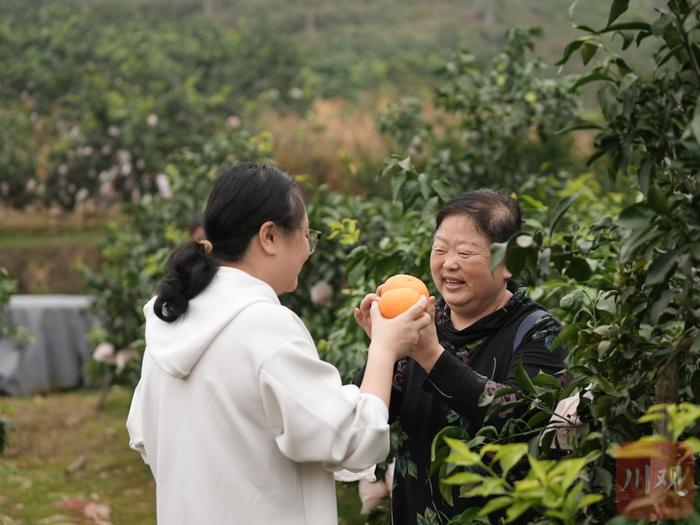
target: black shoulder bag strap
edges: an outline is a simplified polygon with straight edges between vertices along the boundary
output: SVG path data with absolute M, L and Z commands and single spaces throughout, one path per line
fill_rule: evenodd
M 548 314 L 547 310 L 538 309 L 529 313 L 520 323 L 517 329 L 513 343 L 512 352 L 514 354 L 522 342 L 525 336 L 538 320 Z

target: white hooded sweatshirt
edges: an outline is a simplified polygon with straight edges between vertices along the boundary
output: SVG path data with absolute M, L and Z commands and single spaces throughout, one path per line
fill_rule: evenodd
M 381 398 L 360 392 L 356 386 L 343 386 L 337 369 L 319 359 L 313 340 L 300 319 L 280 303 L 271 286 L 237 269 L 221 266 L 209 287 L 189 302 L 188 311 L 172 324 L 161 321 L 153 312 L 153 299 L 145 305 L 146 345 L 141 378 L 133 397 L 127 423 L 131 447 L 139 451 L 152 471 L 157 484 L 157 518 L 160 525 L 337 525 L 337 517 L 333 471 L 342 468 L 359 471 L 385 459 L 389 449 L 388 411 Z

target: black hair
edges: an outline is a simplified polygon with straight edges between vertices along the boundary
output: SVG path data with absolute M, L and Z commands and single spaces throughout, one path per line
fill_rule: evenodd
M 158 288 L 158 295 L 154 305 L 154 313 L 165 322 L 173 322 L 186 312 L 189 300 L 201 293 L 211 282 L 217 271 L 217 261 L 236 262 L 243 258 L 251 239 L 265 222 L 270 221 L 288 230 L 300 225 L 305 213 L 305 205 L 301 191 L 290 176 L 274 166 L 242 163 L 225 170 L 216 181 L 209 195 L 203 217 L 203 225 L 207 240 L 212 244 L 213 250 L 207 254 L 205 244 L 191 240 L 174 249 L 167 263 L 165 275 Z
M 515 233 L 520 230 L 522 223 L 521 209 L 518 201 L 504 192 L 491 189 L 481 189 L 460 194 L 448 201 L 439 212 L 436 221 L 436 231 L 444 219 L 449 216 L 458 214 L 465 215 L 472 219 L 478 232 L 491 242 L 506 242 Z

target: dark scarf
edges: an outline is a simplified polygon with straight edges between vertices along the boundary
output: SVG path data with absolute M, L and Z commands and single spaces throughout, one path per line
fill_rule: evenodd
M 481 347 L 506 326 L 516 322 L 533 310 L 542 308 L 528 297 L 526 289 L 513 280 L 509 280 L 506 287 L 513 295 L 505 306 L 480 319 L 468 327 L 462 330 L 457 330 L 452 323 L 450 316 L 450 308 L 442 297 L 437 300 L 436 307 L 437 316 L 436 325 L 438 338 L 443 347 L 455 354 L 465 362 L 477 348 Z

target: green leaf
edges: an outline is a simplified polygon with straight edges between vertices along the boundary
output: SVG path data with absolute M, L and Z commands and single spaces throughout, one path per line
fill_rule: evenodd
M 570 42 L 565 48 L 561 59 L 554 64 L 557 65 L 562 65 L 566 63 L 574 52 L 581 47 L 586 40 L 591 37 L 583 37 Z
M 515 503 L 509 507 L 506 513 L 506 523 L 509 523 L 515 520 L 519 517 L 531 506 L 531 502 L 520 501 Z
M 515 443 L 501 446 L 500 450 L 496 453 L 495 458 L 500 464 L 504 476 L 528 453 L 528 445 L 525 443 Z
M 548 386 L 559 387 L 559 383 L 555 377 L 549 374 L 540 371 L 535 377 L 531 378 L 534 385 L 541 386 Z
M 651 224 L 654 217 L 653 211 L 644 203 L 638 203 L 623 210 L 620 214 L 616 222 L 618 226 L 629 229 L 636 230 L 646 230 Z
M 560 460 L 550 472 L 549 475 L 555 480 L 558 487 L 565 491 L 571 486 L 578 477 L 580 472 L 587 462 L 587 458 L 583 457 L 584 458 L 579 458 Z
M 579 257 L 574 257 L 569 264 L 565 272 L 569 276 L 581 282 L 586 281 L 590 278 L 592 274 L 592 270 L 586 259 Z
M 392 191 L 392 199 L 395 203 L 399 194 L 405 182 L 407 177 L 406 173 L 402 171 L 395 174 L 391 176 L 390 183 Z
M 545 421 L 549 420 L 551 416 L 546 412 L 537 412 L 531 417 L 527 421 L 528 426 L 533 429 L 541 426 Z M 548 449 L 551 443 L 544 446 L 544 449 Z
M 512 504 L 513 498 L 509 496 L 499 496 L 501 497 L 494 498 L 488 501 L 478 513 L 479 516 L 484 516 L 490 513 L 508 506 Z
M 447 426 L 438 432 L 433 439 L 431 446 L 431 462 L 435 462 L 438 457 L 438 449 L 443 448 L 441 449 L 447 448 L 444 438 L 448 437 L 462 441 L 468 439 L 469 435 L 464 428 L 456 426 Z
M 659 297 L 652 305 L 650 309 L 650 318 L 653 324 L 657 324 L 659 320 L 672 300 L 674 296 L 674 291 L 669 289 L 662 291 Z
M 651 32 L 651 25 L 645 22 L 639 21 L 632 21 L 630 22 L 626 22 L 615 24 L 609 25 L 600 31 L 599 30 L 599 34 L 601 34 L 613 31 L 631 31 L 635 30 L 640 31 Z
M 652 183 L 650 187 L 649 194 L 647 195 L 648 199 L 649 207 L 653 210 L 662 215 L 668 215 L 670 210 L 668 204 L 666 195 L 656 183 Z
M 640 168 L 638 177 L 640 188 L 644 194 L 648 194 L 651 180 L 654 173 L 654 158 L 651 156 L 647 156 L 643 161 Z
M 584 65 L 587 65 L 590 61 L 595 55 L 598 49 L 598 45 L 586 42 L 582 47 L 581 52 L 582 60 Z
M 445 202 L 449 200 L 452 196 L 452 189 L 449 184 L 444 181 L 440 179 L 433 179 L 431 185 L 436 194 L 440 197 L 441 200 Z
M 449 522 L 452 525 L 490 525 L 488 518 L 480 517 L 479 514 L 482 508 L 476 507 L 470 507 L 460 514 L 454 518 Z
M 696 101 L 695 111 L 694 112 L 694 116 L 690 124 L 690 126 L 698 144 L 700 144 L 700 96 Z
M 555 131 L 555 134 L 563 134 L 571 131 L 584 130 L 599 129 L 603 129 L 600 125 L 587 121 L 579 121 L 571 124 Z
M 629 6 L 629 0 L 614 0 L 611 7 L 607 24 L 608 27 L 612 25 L 614 21 L 625 12 L 626 12 Z
M 541 484 L 546 484 L 548 476 L 547 473 L 547 462 L 538 460 L 532 456 L 528 454 L 528 459 L 532 471 Z
M 684 441 L 687 446 L 691 448 L 694 454 L 700 454 L 700 439 L 693 437 L 689 437 L 684 440 Z
M 486 477 L 475 472 L 459 472 L 441 480 L 442 483 L 450 485 L 457 485 L 474 484 L 483 482 Z
M 595 477 L 598 484 L 604 489 L 605 494 L 610 495 L 613 485 L 613 476 L 610 471 L 604 468 L 600 467 L 595 467 Z
M 439 483 L 439 491 L 442 498 L 446 501 L 449 506 L 454 506 L 453 499 L 453 487 L 443 483 Z
M 597 160 L 606 154 L 608 152 L 605 150 L 599 150 L 593 154 L 588 158 L 586 162 L 586 166 L 589 167 Z
M 633 235 L 627 240 L 623 241 L 622 245 L 621 245 L 620 258 L 623 263 L 628 262 L 642 250 L 643 251 L 651 248 L 665 235 L 665 231 L 653 229 L 651 231 L 643 232 L 639 232 Z
M 514 278 L 517 278 L 520 274 L 526 263 L 527 251 L 519 246 L 509 243 L 508 249 L 506 251 L 506 256 L 505 263 L 508 270 L 513 274 Z
M 611 292 L 607 292 L 602 295 L 595 305 L 596 310 L 607 312 L 611 314 L 615 314 L 616 310 L 616 300 L 614 296 Z
M 571 205 L 578 197 L 580 193 L 576 193 L 561 200 L 559 202 L 556 206 L 552 214 L 552 217 L 550 221 L 549 236 L 551 237 L 557 224 Z
M 508 242 L 503 243 L 492 243 L 490 250 L 491 252 L 491 271 L 494 272 L 498 266 L 502 264 L 505 260 L 506 255 Z
M 467 497 L 480 496 L 490 496 L 504 494 L 505 492 L 504 486 L 505 482 L 501 478 L 495 477 L 485 477 L 481 484 L 467 490 L 460 491 L 460 495 Z
M 614 396 L 618 394 L 618 389 L 614 387 L 612 383 L 607 379 L 604 376 L 598 375 L 594 378 L 596 378 L 598 385 L 603 392 L 609 395 Z
M 607 121 L 613 121 L 619 115 L 621 106 L 618 100 L 616 87 L 612 84 L 607 84 L 598 90 L 597 95 L 597 99 L 601 110 L 604 116 Z M 615 145 L 615 149 L 619 149 L 619 137 L 613 136 L 610 137 L 611 142 Z
M 478 407 L 482 407 L 490 405 L 493 401 L 495 397 L 495 393 L 489 393 L 487 389 L 484 389 L 479 397 L 478 402 Z
M 534 209 L 540 210 L 546 207 L 542 202 L 529 195 L 525 194 L 518 194 L 516 198 L 523 203 Z
M 580 482 L 575 485 L 567 495 L 562 506 L 561 507 L 561 511 L 564 516 L 571 516 L 575 515 L 577 502 L 580 501 L 583 490 L 583 483 Z
M 607 74 L 601 71 L 595 71 L 587 75 L 581 77 L 571 86 L 571 91 L 575 92 L 579 88 L 589 83 L 597 81 L 603 81 L 614 82 L 614 79 Z
M 618 91 L 619 94 L 622 94 L 635 84 L 639 79 L 639 77 L 633 73 L 628 73 L 623 79 L 619 86 Z
M 587 298 L 586 294 L 581 290 L 581 289 L 577 288 L 572 291 L 560 299 L 559 305 L 562 309 L 569 310 L 575 310 L 579 309 Z
M 515 378 L 518 385 L 524 392 L 535 394 L 537 391 L 535 386 L 527 373 L 524 368 L 521 360 L 519 360 L 516 369 L 516 374 Z
M 570 347 L 575 346 L 578 335 L 578 326 L 571 324 L 565 326 L 559 334 L 554 338 L 554 342 L 552 344 L 552 350 L 555 350 L 564 344 Z
M 614 401 L 612 397 L 608 395 L 605 395 L 596 397 L 593 403 L 593 409 L 592 411 L 595 417 L 601 418 L 607 416 Z
M 476 453 L 470 450 L 464 442 L 456 439 L 445 437 L 445 441 L 452 450 L 452 454 L 446 459 L 446 462 L 464 466 L 471 466 L 481 464 L 481 457 Z
M 425 201 L 430 197 L 430 193 L 431 188 L 429 184 L 428 175 L 424 173 L 420 173 L 418 176 L 418 182 L 420 191 L 422 196 Z
M 671 272 L 675 269 L 678 259 L 678 253 L 676 250 L 672 250 L 656 257 L 650 266 L 645 279 L 645 285 L 649 286 L 653 286 L 666 283 Z
M 690 354 L 700 353 L 700 334 L 698 334 L 695 339 L 691 345 L 689 349 Z

